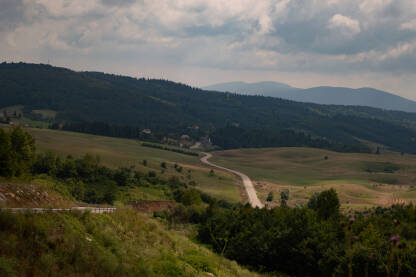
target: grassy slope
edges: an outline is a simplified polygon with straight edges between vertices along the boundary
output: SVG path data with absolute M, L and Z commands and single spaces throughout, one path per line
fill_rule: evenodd
M 315 192 L 331 187 L 335 187 L 344 203 L 357 206 L 380 204 L 390 204 L 399 200 L 408 201 L 416 200 L 416 193 L 411 187 L 416 181 L 416 155 L 406 155 L 402 156 L 398 153 L 384 152 L 380 155 L 339 153 L 324 150 L 307 148 L 272 148 L 268 149 L 248 149 L 221 151 L 215 153 L 213 161 L 221 165 L 242 171 L 257 181 L 257 187 L 260 191 L 261 196 L 264 200 L 269 190 L 277 192 L 282 189 L 292 188 L 291 199 L 303 202 Z M 369 173 L 364 170 L 369 166 L 373 167 L 381 163 L 393 163 L 401 168 L 393 173 Z M 328 160 L 323 159 L 327 156 Z
M 50 214 L 10 214 L 0 212 L 0 276 L 7 276 L 215 276 L 256 276 L 258 275 L 243 269 L 236 264 L 214 254 L 207 249 L 174 232 L 167 231 L 164 226 L 157 221 L 144 216 L 128 209 L 122 209 L 113 214 L 66 213 Z
M 66 186 L 46 176 L 40 176 L 34 180 L 14 179 L 6 179 L 0 176 L 0 207 L 13 208 L 17 207 L 40 208 L 68 208 L 79 204 L 71 195 Z
M 164 174 L 167 177 L 175 175 L 185 182 L 193 180 L 197 182 L 197 188 L 219 199 L 224 199 L 233 202 L 237 202 L 241 201 L 238 187 L 240 182 L 238 178 L 231 174 L 223 172 L 217 172 L 215 177 L 209 177 L 209 169 L 203 166 L 197 157 L 177 153 L 148 147 L 142 147 L 138 141 L 127 139 L 114 138 L 70 132 L 32 128 L 26 128 L 35 137 L 38 150 L 43 151 L 50 150 L 62 155 L 66 155 L 81 156 L 87 153 L 96 154 L 100 156 L 103 164 L 110 167 L 133 166 L 144 172 L 152 170 L 159 174 L 162 169 L 160 165 L 161 162 L 167 162 L 168 167 Z M 150 192 L 140 191 L 144 198 L 151 199 L 157 196 L 157 192 Z M 172 166 L 176 163 L 183 167 L 182 173 L 178 173 Z M 142 164 L 142 160 L 147 160 L 148 164 L 145 168 Z M 191 174 L 191 180 L 187 177 Z M 190 174 L 187 170 L 191 170 Z

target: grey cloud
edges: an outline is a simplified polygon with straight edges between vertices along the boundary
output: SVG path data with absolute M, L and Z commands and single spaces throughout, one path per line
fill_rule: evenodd
M 24 20 L 24 7 L 23 0 L 1 0 L 0 3 L 0 31 L 12 30 L 13 29 Z
M 101 0 L 102 3 L 106 5 L 113 6 L 122 6 L 132 4 L 138 1 L 134 0 Z M 140 0 L 140 2 L 143 2 L 143 0 Z
M 73 57 L 87 57 L 91 61 L 115 63 L 119 61 L 123 63 L 134 61 L 137 65 L 167 64 L 173 67 L 190 66 L 229 70 L 277 70 L 289 72 L 319 72 L 325 74 L 356 72 L 380 72 L 393 74 L 416 73 L 416 53 L 414 48 L 416 43 L 416 31 L 400 27 L 416 17 L 415 0 L 394 0 L 383 8 L 372 11 L 359 10 L 364 0 L 336 1 L 331 5 L 326 1 L 295 0 L 287 1 L 285 5 L 276 6 L 280 1 L 247 1 L 247 6 L 242 6 L 242 1 L 232 0 L 221 5 L 219 1 L 185 0 L 181 1 L 167 0 L 150 1 L 118 0 L 85 0 L 85 7 L 71 6 L 72 11 L 61 7 L 54 10 L 53 1 L 38 5 L 39 1 L 0 0 L 2 7 L 0 11 L 0 31 L 8 32 L 13 35 L 13 42 L 29 55 L 35 50 L 46 56 L 49 52 L 69 60 Z M 359 23 L 359 27 L 350 32 L 344 28 L 329 27 L 330 18 L 338 14 Z M 14 33 L 12 28 L 25 23 L 28 32 L 35 32 L 45 39 L 38 41 L 27 41 L 24 33 Z M 270 18 L 270 28 L 262 29 L 261 18 Z M 409 49 L 394 51 L 401 45 L 408 45 Z M 26 18 L 36 18 L 37 26 Z M 0 37 L 0 46 L 6 41 Z M 34 5 L 39 13 L 34 13 Z

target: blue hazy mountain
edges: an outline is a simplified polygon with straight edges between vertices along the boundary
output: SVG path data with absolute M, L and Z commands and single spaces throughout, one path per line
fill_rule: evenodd
M 390 110 L 394 110 L 410 112 L 416 112 L 416 102 L 387 92 L 371 88 L 364 88 L 354 89 L 342 87 L 332 87 L 326 86 L 303 89 L 295 88 L 282 83 L 272 82 L 247 83 L 243 82 L 230 82 L 205 87 L 202 89 L 226 92 L 232 92 L 240 94 L 269 96 L 301 102 L 306 102 L 323 104 L 366 106 Z

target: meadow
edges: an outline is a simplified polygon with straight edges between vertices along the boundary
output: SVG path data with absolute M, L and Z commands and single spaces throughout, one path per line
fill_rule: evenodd
M 144 172 L 153 171 L 168 178 L 172 176 L 176 176 L 184 182 L 188 183 L 194 180 L 196 188 L 217 198 L 229 201 L 234 203 L 241 201 L 241 196 L 240 180 L 233 175 L 226 172 L 215 171 L 214 177 L 210 175 L 210 169 L 202 165 L 197 157 L 164 150 L 146 147 L 141 146 L 141 142 L 136 140 L 106 137 L 79 133 L 46 129 L 32 128 L 25 128 L 35 138 L 38 152 L 52 151 L 62 156 L 71 155 L 75 157 L 80 157 L 88 153 L 99 156 L 102 164 L 111 168 L 126 167 L 134 166 L 138 170 Z M 160 196 L 158 191 L 152 191 L 144 188 L 134 192 L 138 195 L 142 194 L 142 198 L 150 200 L 155 200 Z M 175 168 L 175 164 L 183 169 L 179 171 Z M 161 163 L 166 163 L 166 168 L 162 168 Z M 146 166 L 142 163 L 146 160 Z
M 339 153 L 320 149 L 294 147 L 289 148 L 241 149 L 215 152 L 212 161 L 220 165 L 244 172 L 254 181 L 255 185 L 261 199 L 265 201 L 269 192 L 273 192 L 275 201 L 279 199 L 281 191 L 290 191 L 290 205 L 305 204 L 314 193 L 331 188 L 336 188 L 344 208 L 363 208 L 378 205 L 390 205 L 394 203 L 409 203 L 416 200 L 416 156 L 381 150 L 380 154 Z

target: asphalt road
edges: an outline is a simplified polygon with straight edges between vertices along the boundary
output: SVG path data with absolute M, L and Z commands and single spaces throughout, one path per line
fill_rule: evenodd
M 257 196 L 257 194 L 253 184 L 251 180 L 248 176 L 243 173 L 230 169 L 220 166 L 214 164 L 208 161 L 212 156 L 212 154 L 206 153 L 201 153 L 205 155 L 205 156 L 200 159 L 202 163 L 206 164 L 212 167 L 230 172 L 238 176 L 242 179 L 245 190 L 248 196 L 249 203 L 250 203 L 252 207 L 256 207 L 263 208 L 264 206 L 261 202 Z

